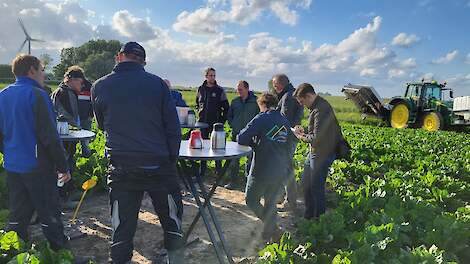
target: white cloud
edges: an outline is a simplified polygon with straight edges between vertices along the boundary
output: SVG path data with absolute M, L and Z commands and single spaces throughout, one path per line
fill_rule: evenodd
M 297 12 L 294 10 L 289 9 L 289 8 L 286 2 L 273 2 L 271 5 L 271 9 L 274 13 L 281 21 L 282 23 L 287 24 L 293 26 L 297 24 L 298 18 Z
M 366 68 L 362 70 L 361 69 L 360 76 L 365 77 L 372 77 L 377 75 L 377 70 L 374 68 Z
M 9 0 L 7 16 L 0 17 L 0 23 L 7 24 L 17 20 L 14 14 L 22 12 L 29 15 L 21 15 L 25 21 L 32 37 L 44 38 L 49 41 L 43 46 L 33 45 L 33 53 L 37 55 L 46 52 L 58 55 L 60 48 L 79 45 L 92 38 L 118 39 L 123 42 L 130 40 L 140 41 L 147 51 L 147 70 L 172 80 L 177 85 L 193 85 L 203 80 L 201 72 L 206 66 L 214 66 L 218 71 L 218 81 L 225 86 L 232 86 L 240 79 L 247 79 L 255 89 L 265 89 L 267 80 L 275 73 L 284 72 L 289 76 L 295 85 L 301 82 L 311 82 L 331 88 L 330 92 L 339 93 L 338 82 L 364 83 L 368 82 L 379 87 L 391 87 L 399 83 L 400 93 L 402 83 L 410 79 L 416 79 L 421 75 L 415 58 L 403 58 L 396 54 L 392 45 L 381 42 L 378 37 L 382 24 L 382 17 L 375 17 L 367 24 L 355 30 L 336 43 L 324 43 L 314 44 L 310 41 L 287 36 L 280 38 L 268 32 L 262 32 L 238 39 L 238 35 L 224 32 L 224 23 L 239 23 L 252 21 L 270 10 L 270 1 L 233 1 L 214 0 L 206 7 L 199 9 L 207 12 L 208 18 L 199 20 L 203 15 L 197 15 L 193 12 L 184 13 L 181 21 L 193 21 L 188 24 L 181 24 L 181 31 L 212 35 L 208 38 L 198 38 L 178 39 L 172 38 L 167 29 L 160 28 L 147 18 L 139 17 L 126 10 L 119 11 L 109 18 L 103 17 L 100 25 L 94 25 L 88 21 L 91 16 L 101 17 L 101 14 L 94 14 L 76 4 L 70 6 L 60 2 L 46 3 L 36 0 L 26 0 L 22 3 L 17 1 Z M 0 61 L 3 63 L 11 61 L 24 37 L 19 28 L 7 27 L 0 32 Z M 234 19 L 232 10 L 236 3 L 247 10 L 261 10 L 259 14 L 241 12 L 239 16 Z M 289 1 L 289 11 L 310 6 L 311 1 Z M 455 82 L 464 82 L 466 75 L 454 77 Z M 385 90 L 383 95 L 388 96 L 398 93 Z M 228 7 L 225 12 L 219 7 Z M 218 23 L 205 23 L 211 20 Z
M 173 30 L 181 32 L 186 32 L 192 35 L 200 35 L 215 34 L 219 32 L 220 24 L 227 20 L 225 13 L 217 12 L 212 8 L 208 7 L 204 7 L 206 8 L 201 8 L 192 13 L 184 11 L 178 15 L 177 20 L 173 25 Z
M 467 64 L 470 64 L 470 53 L 468 53 L 465 61 Z
M 399 63 L 400 66 L 404 68 L 416 68 L 417 66 L 416 59 L 414 58 L 409 58 L 400 62 Z
M 396 56 L 396 54 L 392 51 L 386 48 L 378 48 L 373 50 L 369 53 L 362 56 L 356 61 L 356 65 L 365 66 L 378 65 L 382 65 L 386 63 Z
M 4 47 L 5 51 L 0 52 L 0 61 L 5 62 L 10 62 L 17 53 L 20 46 L 23 42 L 25 37 L 17 21 L 18 17 L 22 19 L 29 34 L 34 38 L 42 39 L 48 41 L 45 43 L 40 43 L 36 42 L 32 43 L 32 53 L 38 55 L 42 52 L 46 52 L 56 48 L 64 48 L 72 44 L 82 43 L 94 37 L 94 31 L 92 27 L 88 22 L 90 15 L 88 11 L 84 9 L 76 2 L 71 2 L 67 1 L 50 3 L 34 0 L 17 1 L 13 0 L 2 0 L 3 4 L 2 11 L 0 18 L 0 24 L 4 25 L 0 31 L 0 46 Z M 27 52 L 24 48 L 22 52 Z
M 186 11 L 181 12 L 173 25 L 173 29 L 180 32 L 185 32 L 194 35 L 202 35 L 215 34 L 219 33 L 221 28 L 226 23 L 237 23 L 241 25 L 246 25 L 258 19 L 264 11 L 268 10 L 272 12 L 281 22 L 292 26 L 297 24 L 299 17 L 297 13 L 293 8 L 300 8 L 305 9 L 309 8 L 311 4 L 311 0 L 291 0 L 287 1 L 277 0 L 230 0 L 230 9 L 223 9 L 226 5 L 226 1 L 213 0 L 209 0 L 207 6 L 199 8 L 192 12 Z
M 458 50 L 454 50 L 454 51 L 448 53 L 444 56 L 436 59 L 431 62 L 434 64 L 447 64 L 451 62 L 456 58 L 458 54 Z
M 366 27 L 358 29 L 354 32 L 347 38 L 340 42 L 337 47 L 339 52 L 343 52 L 354 51 L 364 54 L 376 47 L 376 32 L 381 28 L 382 19 L 379 15 L 373 19 L 373 22 L 368 24 Z
M 158 29 L 152 26 L 149 20 L 138 18 L 131 14 L 126 10 L 122 10 L 115 13 L 112 18 L 112 22 L 113 28 L 119 32 L 122 35 L 136 41 L 144 41 L 155 38 L 161 34 L 161 30 Z
M 401 78 L 406 76 L 406 71 L 401 69 L 397 69 L 393 68 L 388 71 L 388 77 L 391 78 Z
M 415 34 L 411 34 L 409 35 L 405 33 L 400 33 L 394 37 L 392 41 L 392 45 L 394 45 L 404 47 L 409 47 L 416 43 L 420 41 L 420 40 Z

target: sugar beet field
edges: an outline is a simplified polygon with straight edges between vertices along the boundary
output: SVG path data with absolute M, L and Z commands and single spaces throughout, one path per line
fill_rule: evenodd
M 470 263 L 470 138 L 468 132 L 457 133 L 448 131 L 428 132 L 418 129 L 395 129 L 386 127 L 378 120 L 370 119 L 362 120 L 354 105 L 342 97 L 328 96 L 327 100 L 332 104 L 343 129 L 343 133 L 353 149 L 350 160 L 336 160 L 331 168 L 327 182 L 328 190 L 327 213 L 316 220 L 298 220 L 291 231 L 285 233 L 279 242 L 256 248 L 258 255 L 247 258 L 246 263 Z M 77 169 L 74 174 L 78 185 L 93 176 L 99 177 L 99 188 L 94 189 L 95 193 L 103 192 L 105 185 L 106 160 L 103 155 L 104 143 L 103 133 L 99 132 L 90 147 L 96 151 L 89 160 L 77 155 Z M 3 225 L 8 214 L 4 172 L 0 167 L 0 229 Z M 308 149 L 306 144 L 300 143 L 295 154 L 296 174 L 299 181 Z M 12 242 L 5 238 L 0 240 L 0 264 L 3 256 L 15 254 L 22 250 L 7 246 Z M 193 108 L 195 101 L 195 92 L 183 91 L 184 98 Z M 228 93 L 230 101 L 235 93 Z

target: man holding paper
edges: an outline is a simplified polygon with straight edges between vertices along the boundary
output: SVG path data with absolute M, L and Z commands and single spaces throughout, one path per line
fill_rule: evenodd
M 307 83 L 299 85 L 294 94 L 299 103 L 310 110 L 308 121 L 308 130 L 306 131 L 300 126 L 296 126 L 294 130 L 296 137 L 310 144 L 310 151 L 304 169 L 303 179 L 305 206 L 306 207 L 304 217 L 307 219 L 318 217 L 325 212 L 325 184 L 329 169 L 332 163 L 336 158 L 337 148 L 342 138 L 341 130 L 331 105 L 324 99 L 315 93 L 313 86 Z

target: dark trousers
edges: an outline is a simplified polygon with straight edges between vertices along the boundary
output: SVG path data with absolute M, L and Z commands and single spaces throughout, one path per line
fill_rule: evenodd
M 298 194 L 297 193 L 297 185 L 295 177 L 294 158 L 295 152 L 297 145 L 298 142 L 293 142 L 289 149 L 291 158 L 292 158 L 288 170 L 288 180 L 287 180 L 285 189 L 287 198 L 287 202 L 293 206 L 296 206 L 297 198 Z
M 74 157 L 76 151 L 76 147 L 77 141 L 70 141 L 66 142 L 63 142 L 64 147 L 68 164 L 70 173 L 71 174 L 74 172 L 76 164 Z M 70 180 L 61 187 L 59 187 L 59 195 L 63 200 L 67 200 L 71 193 L 76 189 L 74 183 L 73 176 L 71 180 Z
M 7 229 L 17 232 L 20 237 L 24 240 L 29 240 L 28 229 L 29 224 L 34 211 L 36 211 L 41 224 L 42 229 L 45 236 L 54 250 L 65 248 L 67 244 L 67 239 L 63 232 L 63 224 L 60 216 L 59 199 L 57 184 L 57 174 L 52 171 L 37 171 L 29 173 L 19 173 L 7 172 L 7 184 L 9 196 L 9 221 Z
M 113 168 L 109 177 L 114 181 L 110 183 L 110 193 L 111 219 L 113 231 L 110 256 L 111 254 L 112 263 L 125 263 L 131 260 L 134 246 L 133 243 L 133 238 L 136 232 L 138 216 L 144 192 L 147 192 L 151 198 L 154 209 L 159 219 L 164 231 L 164 245 L 170 255 L 172 251 L 180 249 L 184 246 L 182 227 L 182 221 L 183 207 L 181 194 L 176 175 L 156 175 L 151 172 L 133 169 L 133 170 L 118 168 Z M 117 181 L 111 177 L 115 174 L 122 178 Z M 122 177 L 128 178 L 123 180 Z
M 201 129 L 201 135 L 203 139 L 210 139 L 210 135 L 213 129 L 213 124 L 208 123 L 209 126 L 206 128 Z M 200 121 L 203 122 L 205 121 Z
M 325 187 L 326 178 L 328 174 L 329 169 L 335 158 L 334 156 L 329 156 L 331 157 L 321 159 L 313 157 L 309 154 L 308 158 L 304 167 L 303 180 L 304 191 L 305 207 L 305 212 L 304 217 L 307 219 L 318 217 L 325 212 L 326 208 Z
M 274 231 L 277 224 L 277 210 L 276 206 L 277 198 L 283 186 L 283 180 L 262 181 L 258 180 L 250 174 L 247 181 L 245 195 L 246 195 L 245 199 L 247 205 L 264 224 L 263 233 Z M 264 206 L 260 202 L 261 198 L 264 198 Z
M 83 129 L 87 130 L 91 130 L 92 124 L 92 119 L 90 118 L 88 119 L 80 120 L 80 124 Z M 90 151 L 89 146 L 90 140 L 81 140 L 80 142 L 82 150 L 82 153 L 89 153 Z
M 239 174 L 240 164 L 240 159 L 234 159 L 231 163 L 229 168 L 230 180 L 233 183 L 237 182 Z M 245 178 L 247 178 L 250 171 L 251 166 L 252 162 L 252 154 L 251 154 L 247 156 L 247 160 L 244 167 L 244 174 Z

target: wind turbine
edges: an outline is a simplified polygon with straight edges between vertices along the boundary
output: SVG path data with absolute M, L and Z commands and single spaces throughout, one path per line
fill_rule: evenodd
M 18 52 L 20 52 L 24 47 L 27 42 L 28 42 L 28 54 L 31 54 L 31 42 L 46 42 L 43 40 L 35 39 L 31 38 L 31 37 L 28 33 L 21 19 L 19 18 L 18 17 L 18 21 L 24 33 L 26 38 L 25 39 Z

